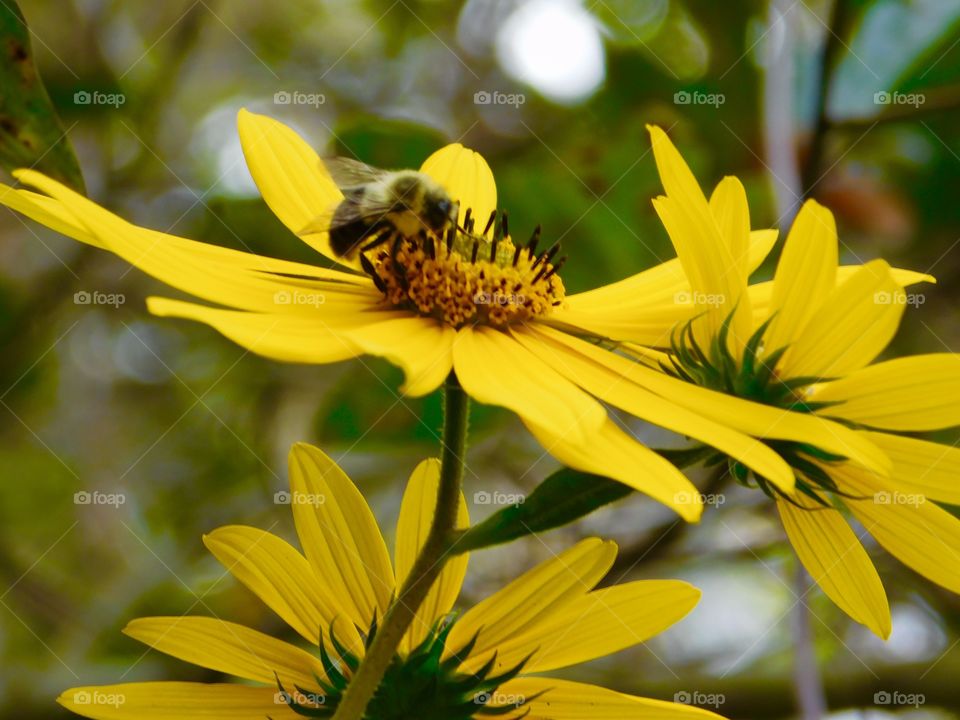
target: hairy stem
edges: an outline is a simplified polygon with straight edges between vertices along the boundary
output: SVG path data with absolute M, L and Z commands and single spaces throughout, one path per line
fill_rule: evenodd
M 467 433 L 469 400 L 452 371 L 444 385 L 444 426 L 442 444 L 441 471 L 436 510 L 429 535 L 406 581 L 385 615 L 358 670 L 350 682 L 334 716 L 334 720 L 361 720 L 417 611 L 439 575 L 449 556 L 450 547 L 454 541 L 464 463 Z

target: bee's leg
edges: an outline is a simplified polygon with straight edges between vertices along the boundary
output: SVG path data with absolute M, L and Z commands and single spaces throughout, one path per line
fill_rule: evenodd
M 406 269 L 397 261 L 397 257 L 402 246 L 403 241 L 407 238 L 403 235 L 395 230 L 387 234 L 392 238 L 391 255 L 392 265 L 399 281 L 404 290 L 408 289 L 409 285 L 406 273 Z
M 381 220 L 371 225 L 365 234 L 364 239 L 370 240 L 365 245 L 361 246 L 360 252 L 365 253 L 389 241 L 392 237 L 395 228 L 393 224 L 387 221 Z
M 425 254 L 431 259 L 436 259 L 436 249 L 434 240 L 432 235 L 430 235 L 424 230 L 420 230 L 418 233 L 418 239 L 420 246 L 424 251 Z

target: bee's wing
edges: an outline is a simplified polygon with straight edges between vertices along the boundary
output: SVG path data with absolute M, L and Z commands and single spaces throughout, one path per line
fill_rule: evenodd
M 341 157 L 323 159 L 324 165 L 336 184 L 340 188 L 361 186 L 379 180 L 385 175 L 386 171 L 349 158 Z
M 362 190 L 352 190 L 348 189 L 343 200 L 333 204 L 313 219 L 297 233 L 301 236 L 317 233 L 328 232 L 333 229 L 344 226 L 359 220 L 370 223 L 394 210 L 391 205 L 373 201 L 367 198 L 361 204 L 360 199 L 363 194 Z
M 327 232 L 332 229 L 334 216 L 337 210 L 339 203 L 335 203 L 319 215 L 310 220 L 297 234 L 300 236 L 304 236 L 317 233 Z

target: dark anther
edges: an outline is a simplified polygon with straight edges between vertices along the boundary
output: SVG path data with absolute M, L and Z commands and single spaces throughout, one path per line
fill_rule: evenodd
M 448 253 L 452 251 L 453 244 L 455 240 L 456 236 L 457 229 L 455 226 L 451 226 L 447 232 L 446 241 L 446 245 Z
M 490 261 L 492 263 L 496 261 L 497 250 L 499 241 L 499 238 L 495 237 L 493 241 L 491 246 Z
M 503 210 L 502 215 L 500 233 L 501 231 L 501 237 L 509 237 L 508 221 L 507 212 Z
M 464 217 L 463 226 L 465 231 L 470 232 L 472 220 L 472 208 L 468 208 L 465 213 Z
M 427 236 L 425 244 L 425 249 L 428 255 L 432 259 L 436 260 L 436 253 L 435 242 L 432 236 Z
M 474 241 L 471 259 L 471 263 L 476 263 L 479 247 L 479 243 L 476 241 Z
M 546 252 L 538 258 L 538 262 L 534 263 L 532 267 L 536 267 L 539 262 L 542 265 L 532 281 L 534 283 L 538 282 L 546 273 L 550 271 L 550 263 L 553 257 L 559 249 L 559 244 L 555 244 L 550 250 Z
M 527 248 L 529 256 L 532 257 L 536 252 L 537 245 L 539 241 L 541 232 L 541 226 L 538 224 L 534 230 L 532 235 L 529 241 L 528 240 Z
M 482 234 L 485 238 L 493 225 L 497 217 L 497 211 L 493 210 L 490 215 Z
M 521 251 L 523 248 L 523 246 L 518 244 L 515 249 L 513 257 L 512 264 L 515 268 L 517 265 Z
M 563 256 L 557 261 L 549 271 L 544 275 L 543 279 L 544 281 L 549 280 L 550 277 L 559 271 L 567 260 L 567 256 Z
M 553 246 L 538 257 L 536 259 L 531 266 L 531 270 L 542 263 L 545 266 L 551 261 L 554 255 L 560 250 L 560 243 L 555 243 Z

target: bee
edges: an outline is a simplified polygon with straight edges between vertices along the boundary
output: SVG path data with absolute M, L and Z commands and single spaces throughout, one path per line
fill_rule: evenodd
M 413 170 L 382 170 L 354 160 L 339 157 L 324 160 L 324 165 L 344 196 L 341 201 L 310 222 L 299 234 L 303 235 L 328 231 L 331 248 L 339 256 L 353 259 L 357 254 L 389 241 L 394 240 L 394 253 L 403 239 L 427 238 L 427 232 L 441 238 L 448 229 L 457 225 L 459 207 L 438 183 L 424 173 Z

